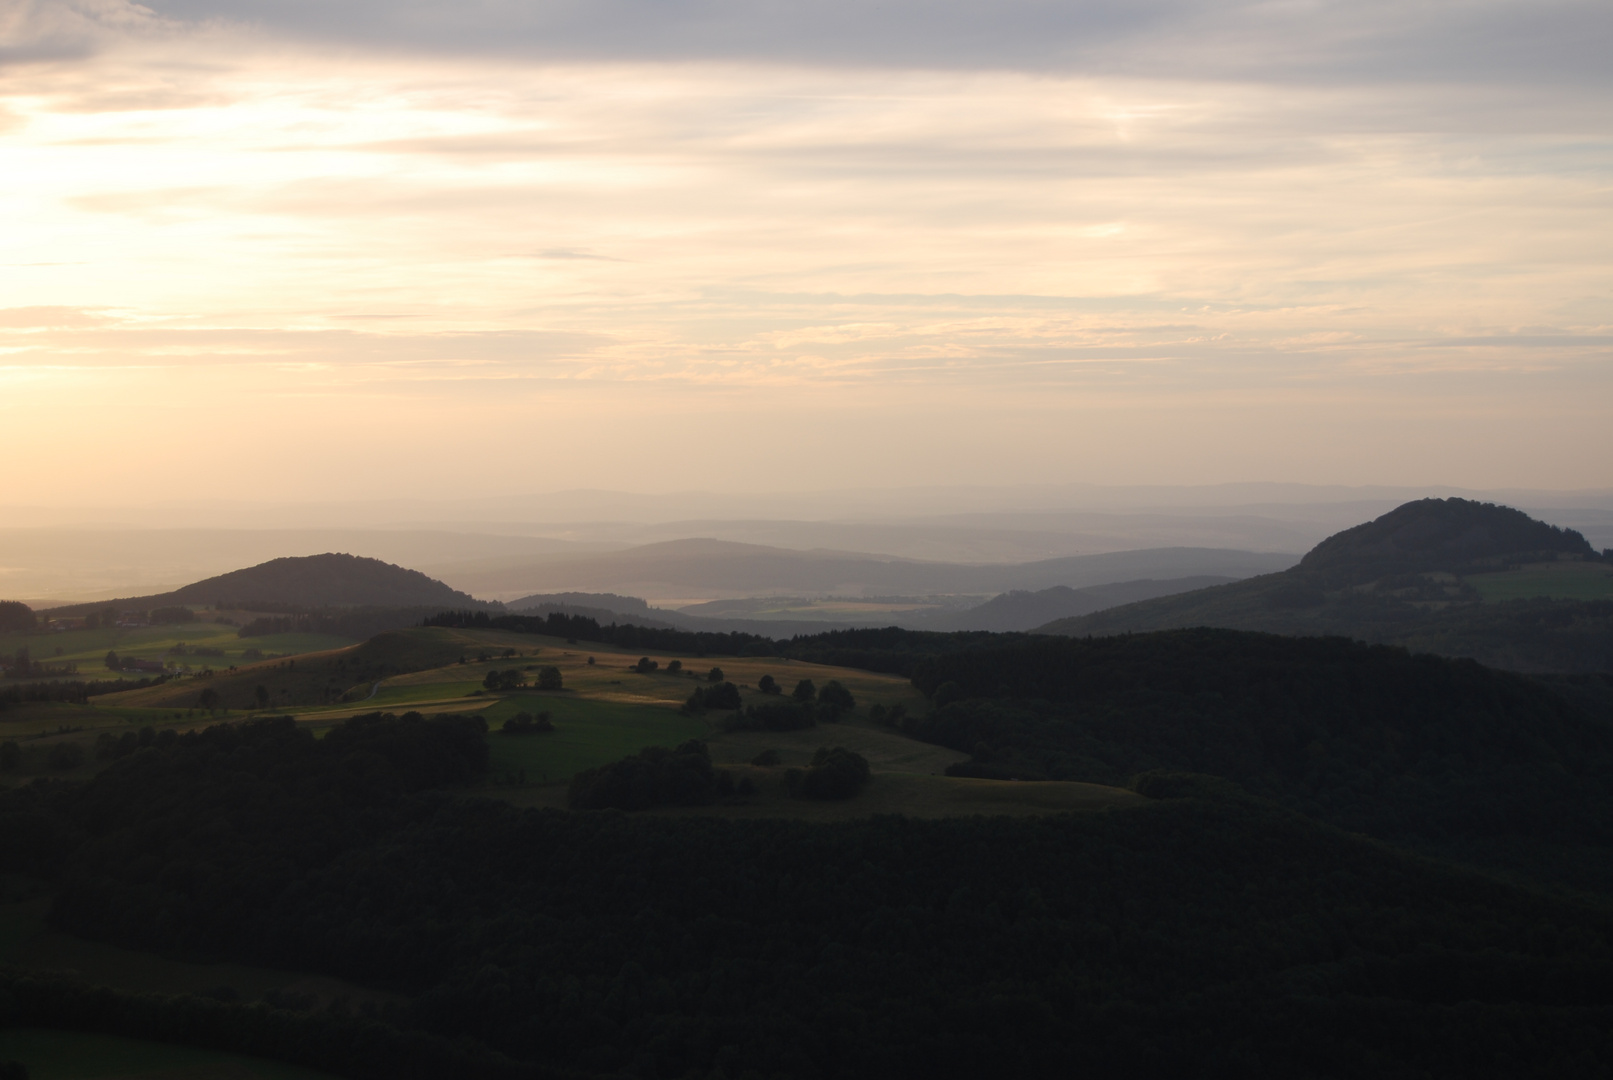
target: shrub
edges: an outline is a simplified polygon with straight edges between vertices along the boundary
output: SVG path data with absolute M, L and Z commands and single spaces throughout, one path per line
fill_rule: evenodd
M 683 666 L 681 661 L 675 659 L 668 662 L 666 670 L 670 674 L 681 674 Z
M 648 657 L 641 657 L 633 667 L 634 670 L 642 674 L 647 674 L 652 673 L 659 668 L 658 662 L 653 660 Z

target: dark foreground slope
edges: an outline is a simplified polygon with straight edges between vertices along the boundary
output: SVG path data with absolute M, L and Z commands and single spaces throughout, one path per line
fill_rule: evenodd
M 34 787 L 0 799 L 3 869 L 49 875 L 62 928 L 131 945 L 319 971 L 391 986 L 409 995 L 350 1036 L 311 1016 L 311 1038 L 297 1044 L 293 1018 L 255 1006 L 190 1009 L 188 1038 L 222 1041 L 281 1017 L 292 1050 L 328 1047 L 328 1065 L 352 1076 L 428 1075 L 441 1061 L 399 1070 L 395 1050 L 409 1039 L 462 1054 L 453 1076 L 815 1077 L 1068 1076 L 1072 1068 L 1132 1076 L 1548 1077 L 1591 1074 L 1613 1057 L 1613 912 L 1594 902 L 1549 897 L 1410 856 L 1190 778 L 1154 778 L 1149 790 L 1171 795 L 1138 809 L 1036 819 L 870 820 L 837 825 L 534 811 L 427 790 L 477 770 L 478 753 L 465 725 L 376 717 L 315 740 L 278 721 L 215 729 L 125 757 L 83 788 Z M 70 1026 L 117 1014 L 116 999 L 15 992 L 0 1012 Z
M 1289 570 L 1206 589 L 1121 606 L 1043 625 L 1040 633 L 1081 636 L 1207 626 L 1301 635 L 1335 634 L 1476 659 L 1493 666 L 1526 671 L 1613 671 L 1613 601 L 1533 599 L 1487 604 L 1467 578 L 1528 564 L 1602 560 L 1579 533 L 1541 523 L 1514 509 L 1459 499 L 1426 499 L 1404 505 L 1378 519 L 1329 537 Z
M 1579 707 L 1531 679 L 1459 661 L 1334 638 L 1294 638 L 1220 630 L 1200 629 L 1092 639 L 1034 638 L 935 657 L 921 664 L 913 681 L 941 707 L 911 725 L 918 737 L 974 754 L 975 762 L 957 768 L 963 775 L 1064 779 L 1116 784 L 1143 770 L 1170 769 L 1213 774 L 1319 820 L 1416 849 L 1613 893 L 1613 716 L 1588 697 Z

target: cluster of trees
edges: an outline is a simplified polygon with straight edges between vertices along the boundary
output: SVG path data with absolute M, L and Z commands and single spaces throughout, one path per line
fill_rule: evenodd
M 842 747 L 819 748 L 807 769 L 790 769 L 785 776 L 791 794 L 799 798 L 822 800 L 835 800 L 851 798 L 861 791 L 870 778 L 869 764 L 864 757 Z
M 799 681 L 789 701 L 755 703 L 741 708 L 742 703 L 738 688 L 727 682 L 696 689 L 685 704 L 685 710 L 696 711 L 707 708 L 735 710 L 733 715 L 721 719 L 718 724 L 725 730 L 790 731 L 814 727 L 819 722 L 833 722 L 855 707 L 855 697 L 837 680 L 830 680 L 820 692 L 808 678 Z M 782 696 L 782 689 L 771 676 L 764 675 L 757 686 L 763 692 Z
M 525 685 L 526 680 L 524 675 L 517 667 L 505 671 L 491 670 L 484 676 L 483 687 L 488 690 L 498 692 L 509 691 Z
M 416 626 L 439 609 L 430 607 L 359 607 L 339 609 L 293 609 L 284 613 L 255 618 L 237 630 L 238 637 L 247 638 L 288 633 L 315 633 L 355 639 L 367 639 L 384 632 Z M 253 611 L 274 610 L 268 605 L 255 605 Z
M 155 608 L 149 613 L 148 620 L 153 624 L 181 624 L 196 622 L 196 613 L 191 609 L 183 606 L 175 605 Z
M 719 727 L 726 731 L 771 731 L 778 732 L 809 729 L 816 726 L 817 720 L 814 709 L 809 704 L 781 701 L 747 705 L 743 710 L 721 718 L 718 722 Z
M 731 682 L 720 681 L 695 688 L 686 702 L 684 707 L 686 711 L 694 712 L 706 709 L 737 710 L 742 707 L 742 699 L 738 687 Z
M 971 754 L 974 760 L 949 770 L 955 775 L 1024 779 L 1063 779 L 1122 784 L 1140 771 L 1171 769 L 1223 776 L 1253 793 L 1326 822 L 1428 852 L 1613 892 L 1613 727 L 1532 680 L 1459 661 L 1334 638 L 1293 638 L 1234 631 L 1201 629 L 1095 639 L 1040 638 L 933 658 L 922 663 L 913 680 L 936 706 L 927 716 L 901 722 L 915 736 Z
M 741 790 L 727 771 L 714 769 L 706 745 L 700 740 L 691 740 L 673 749 L 650 747 L 619 761 L 577 774 L 571 781 L 568 792 L 569 805 L 574 809 L 604 809 L 641 810 L 660 805 L 699 806 L 738 794 L 749 794 L 748 782 L 742 781 L 747 790 Z
M 32 659 L 29 648 L 24 646 L 18 648 L 7 664 L 4 660 L 6 677 L 14 679 L 48 679 L 73 675 L 77 673 L 76 662 L 43 662 Z
M 82 704 L 93 696 L 156 685 L 167 681 L 167 675 L 153 678 L 83 681 L 79 680 L 51 681 L 0 685 L 0 711 L 22 704 L 40 702 L 62 702 Z
M 437 612 L 424 619 L 420 625 L 472 629 L 493 629 L 561 637 L 569 640 L 599 642 L 628 648 L 670 652 L 734 655 L 772 655 L 776 644 L 770 639 L 753 634 L 696 632 L 622 624 L 602 625 L 593 618 L 554 611 L 544 615 L 497 615 L 482 611 Z
M 29 633 L 37 626 L 37 618 L 29 605 L 16 601 L 0 601 L 0 634 Z
M 504 735 L 519 735 L 536 734 L 552 732 L 554 728 L 550 715 L 546 710 L 534 714 L 522 711 L 502 723 L 500 733 Z
M 188 998 L 159 1004 L 67 985 L 6 982 L 5 1019 L 215 1044 L 355 1076 L 812 1076 L 1063 1075 L 1071 1065 L 1130 1075 L 1552 1077 L 1595 1074 L 1613 1055 L 1613 909 L 1585 898 L 1544 894 L 1393 850 L 1190 778 L 1150 778 L 1144 788 L 1166 797 L 1126 812 L 1033 818 L 865 819 L 836 824 L 530 811 L 428 788 L 474 776 L 485 735 L 473 723 L 376 716 L 318 740 L 276 721 L 220 726 L 124 757 L 85 784 L 39 784 L 0 793 L 0 871 L 50 876 L 61 929 L 122 944 L 392 985 L 408 996 L 371 1021 Z M 698 778 L 703 753 L 683 747 L 662 752 Z

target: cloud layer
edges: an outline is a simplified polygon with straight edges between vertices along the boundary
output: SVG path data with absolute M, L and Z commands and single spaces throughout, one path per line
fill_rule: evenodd
M 226 484 L 229 458 L 194 452 L 246 435 L 277 443 L 283 492 L 497 489 L 510 480 L 399 432 L 466 431 L 494 459 L 546 463 L 524 487 L 642 486 L 646 461 L 784 485 L 1019 480 L 1199 482 L 1240 479 L 1598 486 L 1610 484 L 1613 281 L 1613 110 L 1596 70 L 1576 60 L 1605 18 L 1598 5 L 1083 5 L 973 6 L 154 4 L 152 10 L 107 0 L 9 8 L 0 98 L 7 237 L 0 261 L 0 452 L 54 445 L 63 469 L 13 481 L 14 497 L 43 498 L 131 443 L 164 474 Z

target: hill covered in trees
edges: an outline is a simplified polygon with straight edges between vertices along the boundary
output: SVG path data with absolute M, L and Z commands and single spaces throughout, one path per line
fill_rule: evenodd
M 974 755 L 954 775 L 1124 783 L 1139 773 L 1161 769 L 1214 775 L 1307 816 L 1413 849 L 1613 894 L 1613 711 L 1577 706 L 1535 680 L 1460 661 L 1334 638 L 1297 638 L 1203 628 L 1089 639 L 1041 637 L 948 653 L 920 662 L 913 681 L 938 707 L 907 725 L 917 737 Z
M 171 606 L 208 606 L 274 611 L 293 611 L 327 608 L 484 608 L 489 606 L 420 572 L 370 558 L 346 554 L 330 553 L 311 556 L 281 558 L 193 583 L 164 594 L 68 606 L 51 610 L 53 616 L 86 614 L 109 608 L 145 610 Z
M 1325 540 L 1289 570 L 1210 588 L 1139 602 L 1045 624 L 1037 633 L 1088 636 L 1210 625 L 1293 635 L 1335 635 L 1476 659 L 1493 666 L 1526 671 L 1613 671 L 1613 599 L 1579 599 L 1527 596 L 1501 603 L 1488 601 L 1478 585 L 1531 564 L 1576 571 L 1600 583 L 1606 555 L 1595 552 L 1579 533 L 1550 526 L 1513 509 L 1454 498 L 1418 500 Z

